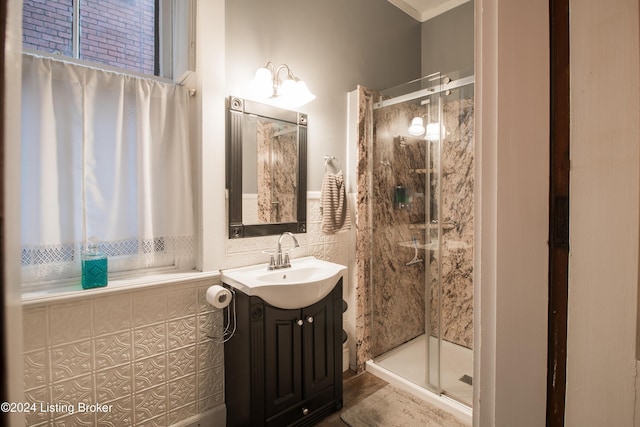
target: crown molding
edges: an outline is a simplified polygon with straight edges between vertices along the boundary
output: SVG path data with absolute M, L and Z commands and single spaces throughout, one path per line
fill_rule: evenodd
M 419 22 L 424 22 L 448 11 L 471 0 L 437 0 L 431 1 L 429 6 L 424 6 L 426 2 L 419 2 L 415 0 L 387 0 L 392 4 Z

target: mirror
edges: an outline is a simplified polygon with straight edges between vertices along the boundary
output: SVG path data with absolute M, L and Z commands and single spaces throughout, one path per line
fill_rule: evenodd
M 306 160 L 307 116 L 304 114 L 231 96 L 228 100 L 227 163 L 227 188 L 229 192 L 229 238 L 253 237 L 277 234 L 287 231 L 294 233 L 306 233 Z

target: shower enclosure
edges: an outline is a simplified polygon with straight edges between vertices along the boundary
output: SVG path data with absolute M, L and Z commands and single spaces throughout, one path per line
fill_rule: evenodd
M 435 74 L 380 93 L 359 87 L 359 133 L 358 137 L 356 263 L 361 291 L 358 298 L 362 315 L 360 346 L 357 350 L 357 363 L 368 361 L 371 367 L 387 370 L 411 383 L 437 394 L 447 396 L 469 407 L 472 403 L 473 293 L 473 194 L 474 180 L 473 77 L 455 78 Z

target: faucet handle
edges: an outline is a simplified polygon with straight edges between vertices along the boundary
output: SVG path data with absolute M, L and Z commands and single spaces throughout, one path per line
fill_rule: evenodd
M 288 251 L 285 251 L 284 258 L 283 267 L 290 267 L 291 265 L 290 260 L 290 256 L 289 254 L 290 250 L 286 250 Z
M 272 270 L 276 268 L 276 264 L 275 259 L 274 252 L 265 250 L 261 252 L 270 256 L 270 262 L 269 260 L 268 270 Z

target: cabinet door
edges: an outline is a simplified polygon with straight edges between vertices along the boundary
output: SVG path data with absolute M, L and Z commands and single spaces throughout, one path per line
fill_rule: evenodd
M 309 397 L 334 384 L 335 338 L 335 320 L 332 293 L 329 297 L 311 306 L 304 308 L 302 312 L 304 323 L 303 338 L 304 342 L 303 351 L 303 362 L 304 394 L 305 398 Z
M 302 400 L 302 369 L 301 365 L 302 357 L 302 320 L 300 316 L 300 310 L 284 310 L 265 305 L 265 360 L 266 382 L 265 386 L 266 400 L 266 414 L 268 418 L 288 408 Z

